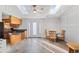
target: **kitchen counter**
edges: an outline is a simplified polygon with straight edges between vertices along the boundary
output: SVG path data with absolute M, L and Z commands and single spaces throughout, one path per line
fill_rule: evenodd
M 27 29 L 14 29 L 14 31 L 23 32 L 23 31 L 27 31 Z
M 10 31 L 12 32 L 11 33 L 16 35 L 23 32 L 27 31 L 27 29 L 14 29 Z
M 14 44 L 19 42 L 27 37 L 27 30 L 25 29 L 13 29 L 12 34 L 11 32 L 10 39 L 12 41 L 10 41 L 13 46 Z
M 23 32 L 28 30 L 26 29 L 13 29 L 13 31 L 19 32 Z

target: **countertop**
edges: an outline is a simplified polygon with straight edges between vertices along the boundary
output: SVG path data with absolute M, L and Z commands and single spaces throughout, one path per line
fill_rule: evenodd
M 27 31 L 27 29 L 14 29 L 10 32 L 15 35 L 16 35 L 25 31 Z
M 12 31 L 21 32 L 27 31 L 27 29 L 15 29 Z

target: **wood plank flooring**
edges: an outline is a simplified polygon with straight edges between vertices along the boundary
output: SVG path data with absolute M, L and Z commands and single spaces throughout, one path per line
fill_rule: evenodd
M 54 42 L 49 42 L 48 40 L 41 38 L 28 38 L 26 39 L 25 39 L 22 41 L 16 44 L 8 49 L 7 53 L 68 53 L 67 47 L 66 46 L 61 44 L 62 43 Z

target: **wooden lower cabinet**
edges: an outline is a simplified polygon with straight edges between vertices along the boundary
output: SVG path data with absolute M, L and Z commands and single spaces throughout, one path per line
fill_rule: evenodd
M 23 41 L 23 39 L 27 38 L 27 32 L 25 31 L 21 33 L 21 38 Z
M 27 32 L 25 31 L 22 32 L 18 34 L 16 34 L 16 32 L 10 36 L 10 44 L 13 45 L 17 43 L 26 38 L 26 36 Z
M 21 34 L 21 38 L 22 40 L 25 39 L 25 32 L 22 32 Z
M 17 34 L 19 35 L 11 35 L 10 38 L 10 43 L 11 45 L 15 45 L 17 43 L 21 41 L 21 34 Z

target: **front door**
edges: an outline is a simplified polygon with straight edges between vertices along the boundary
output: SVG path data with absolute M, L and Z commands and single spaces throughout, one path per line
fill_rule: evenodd
M 29 37 L 41 37 L 41 33 L 42 35 L 41 30 L 41 24 L 38 22 L 30 22 L 29 25 Z

